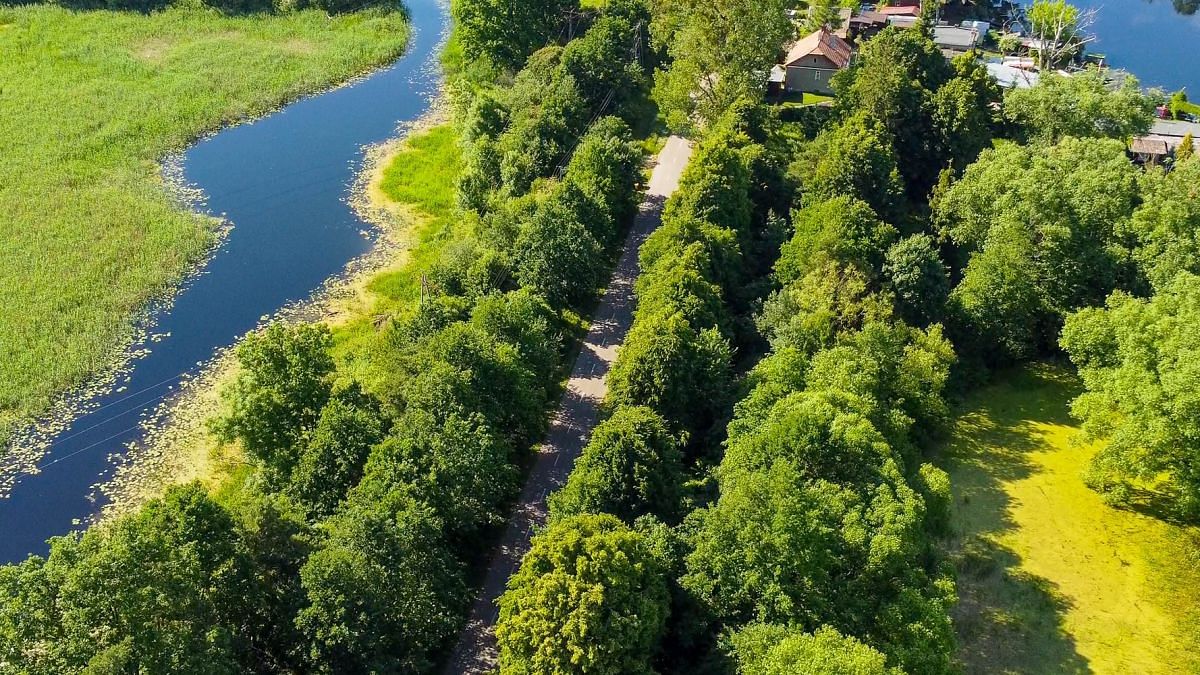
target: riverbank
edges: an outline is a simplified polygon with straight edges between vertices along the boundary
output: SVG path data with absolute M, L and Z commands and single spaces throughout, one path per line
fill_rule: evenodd
M 420 234 L 436 217 L 413 202 L 400 201 L 385 188 L 387 180 L 397 180 L 397 168 L 414 155 L 427 156 L 436 164 L 444 164 L 445 139 L 431 146 L 424 141 L 440 129 L 450 131 L 444 95 L 439 95 L 428 113 L 412 124 L 406 125 L 400 135 L 366 150 L 364 164 L 348 200 L 360 218 L 378 229 L 373 250 L 349 264 L 344 273 L 333 278 L 310 300 L 283 310 L 276 318 L 286 321 L 322 322 L 332 327 L 343 343 L 373 324 L 380 297 L 371 286 L 382 277 L 399 273 L 406 267 Z M 239 371 L 233 348 L 228 348 L 203 367 L 195 379 L 189 381 L 179 396 L 150 420 L 146 440 L 117 471 L 112 481 L 102 489 L 110 500 L 102 515 L 105 520 L 132 511 L 150 499 L 161 496 L 170 486 L 198 480 L 212 491 L 238 475 L 247 465 L 238 447 L 218 443 L 206 426 L 221 410 L 220 391 L 237 377 Z M 412 174 L 410 180 L 438 188 L 425 182 L 430 176 Z M 442 181 L 443 185 L 453 189 L 453 182 Z
M 1081 473 L 1098 446 L 1084 442 L 1066 407 L 1080 386 L 1072 374 L 1059 366 L 1036 365 L 999 377 L 996 383 L 973 394 L 962 406 L 942 456 L 942 466 L 949 472 L 954 496 L 952 521 L 955 535 L 947 551 L 957 567 L 960 601 L 954 612 L 961 660 L 967 673 L 1014 672 L 1177 673 L 1200 668 L 1197 656 L 1200 597 L 1200 536 L 1195 529 L 1178 527 L 1141 514 L 1112 508 L 1083 484 Z
M 312 10 L 249 16 L 226 16 L 214 10 L 170 8 L 150 14 L 98 11 L 73 12 L 52 5 L 0 8 L 0 52 L 10 56 L 0 63 L 4 94 L 0 99 L 0 132 L 9 144 L 0 172 L 0 208 L 5 214 L 0 233 L 0 344 L 18 346 L 0 353 L 0 446 L 18 426 L 44 412 L 63 392 L 89 381 L 99 372 L 116 371 L 150 300 L 168 295 L 215 243 L 217 222 L 182 207 L 165 180 L 159 163 L 209 131 L 267 113 L 312 91 L 320 91 L 397 57 L 410 39 L 405 12 L 375 10 L 334 17 Z

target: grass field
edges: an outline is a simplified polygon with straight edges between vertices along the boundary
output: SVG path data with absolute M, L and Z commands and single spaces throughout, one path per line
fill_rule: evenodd
M 159 161 L 206 131 L 246 116 L 266 112 L 287 100 L 332 84 L 400 54 L 408 34 L 403 12 L 378 10 L 331 18 L 316 10 L 270 15 L 226 16 L 211 10 L 176 8 L 150 14 L 99 11 L 79 12 L 44 5 L 0 9 L 0 444 L 15 424 L 42 410 L 54 395 L 110 363 L 120 342 L 131 330 L 131 318 L 151 299 L 167 290 L 206 249 L 213 235 L 209 223 L 178 209 L 162 182 Z
M 967 400 L 955 422 L 953 439 L 944 450 L 942 465 L 950 472 L 955 500 L 953 515 L 956 536 L 948 545 L 958 571 L 960 602 L 955 611 L 961 658 L 967 673 L 1200 673 L 1196 614 L 1200 609 L 1200 538 L 1197 533 L 1134 513 L 1109 507 L 1081 482 L 1080 473 L 1097 447 L 1082 442 L 1067 412 L 1068 401 L 1077 393 L 1078 384 L 1068 372 L 1056 366 L 1042 365 L 1011 373 Z
M 395 221 L 393 227 L 403 230 L 392 235 L 405 243 L 402 255 L 365 281 L 365 304 L 345 312 L 348 320 L 335 326 L 336 354 L 344 369 L 366 378 L 366 374 L 355 369 L 354 359 L 368 358 L 375 317 L 400 313 L 420 300 L 421 277 L 438 258 L 446 244 L 458 238 L 459 213 L 456 202 L 456 186 L 462 160 L 457 134 L 451 124 L 443 123 L 417 132 L 405 139 L 367 188 L 371 208 L 391 212 Z

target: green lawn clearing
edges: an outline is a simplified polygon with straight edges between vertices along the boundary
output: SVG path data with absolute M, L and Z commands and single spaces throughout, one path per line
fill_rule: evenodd
M 1109 507 L 1081 481 L 1081 472 L 1097 446 L 1083 441 L 1068 413 L 1068 403 L 1078 392 L 1078 383 L 1066 369 L 1051 365 L 1036 365 L 1009 374 L 971 396 L 963 405 L 941 459 L 953 482 L 955 535 L 947 545 L 958 572 L 960 602 L 955 611 L 961 659 L 967 673 L 1200 673 L 1197 613 L 1200 608 L 1200 537 L 1197 532 L 1135 513 Z
M 213 241 L 209 222 L 179 209 L 162 183 L 160 161 L 204 132 L 249 115 L 261 114 L 301 94 L 317 90 L 394 58 L 403 50 L 408 31 L 403 11 L 379 9 L 332 17 L 315 10 L 231 17 L 209 9 L 177 7 L 149 13 L 71 10 L 42 5 L 0 8 L 0 232 L 0 446 L 15 425 L 44 410 L 55 395 L 110 364 L 118 344 L 131 332 L 131 318 L 152 298 L 170 288 Z
M 344 312 L 346 320 L 335 323 L 336 356 L 344 371 L 355 373 L 360 379 L 369 380 L 370 354 L 376 319 L 382 316 L 395 316 L 414 306 L 420 300 L 422 277 L 439 258 L 445 246 L 459 238 L 462 222 L 456 200 L 456 187 L 462 161 L 458 137 L 452 124 L 444 123 L 414 133 L 405 139 L 367 188 L 370 207 L 392 212 L 397 230 L 393 235 L 404 242 L 403 252 L 378 272 L 362 280 L 362 303 Z

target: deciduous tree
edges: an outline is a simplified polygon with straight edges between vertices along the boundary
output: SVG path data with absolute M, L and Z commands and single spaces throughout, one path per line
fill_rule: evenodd
M 670 433 L 661 417 L 647 407 L 617 407 L 609 418 L 597 426 L 564 487 L 550 497 L 551 518 L 557 519 L 588 513 L 609 513 L 629 524 L 642 515 L 652 514 L 671 521 L 678 515 L 683 468 L 678 439 Z
M 1194 518 L 1200 511 L 1200 363 L 1194 357 L 1200 350 L 1200 277 L 1185 271 L 1163 286 L 1157 295 L 1146 301 L 1119 292 L 1110 298 L 1106 309 L 1088 308 L 1069 317 L 1060 342 L 1078 368 L 1087 390 L 1072 403 L 1072 413 L 1081 420 L 1090 436 L 1108 440 L 1093 463 L 1088 482 L 1122 502 L 1131 497 L 1137 484 L 1164 491 L 1180 514 Z
M 500 672 L 516 674 L 580 672 L 613 675 L 651 674 L 651 659 L 662 635 L 668 611 L 668 596 L 659 561 L 652 553 L 644 536 L 632 530 L 610 515 L 584 515 L 558 521 L 533 539 L 532 546 L 500 601 L 500 617 L 495 631 L 500 647 Z
M 215 430 L 225 442 L 239 440 L 249 456 L 261 464 L 271 475 L 286 479 L 298 460 L 300 441 L 315 425 L 332 389 L 330 378 L 334 364 L 329 352 L 333 342 L 329 330 L 322 325 L 302 325 L 290 327 L 275 322 L 264 332 L 251 334 L 238 348 L 237 355 L 242 371 L 232 385 L 221 394 L 228 411 L 213 424 Z
M 665 47 L 672 60 L 668 68 L 656 73 L 654 95 L 670 126 L 676 129 L 689 129 L 696 118 L 707 123 L 715 122 L 733 102 L 743 97 L 761 95 L 768 73 L 785 44 L 794 34 L 795 29 L 787 17 L 782 0 L 674 0 L 661 5 L 652 27 L 655 42 Z

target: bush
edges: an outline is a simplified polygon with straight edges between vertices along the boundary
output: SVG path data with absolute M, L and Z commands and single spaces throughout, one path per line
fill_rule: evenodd
M 739 672 L 745 675 L 789 675 L 793 673 L 804 673 L 808 675 L 904 675 L 899 669 L 888 668 L 883 654 L 851 637 L 846 637 L 826 625 L 811 634 L 776 624 L 754 624 L 739 631 L 730 638 L 733 653 L 739 665 Z

